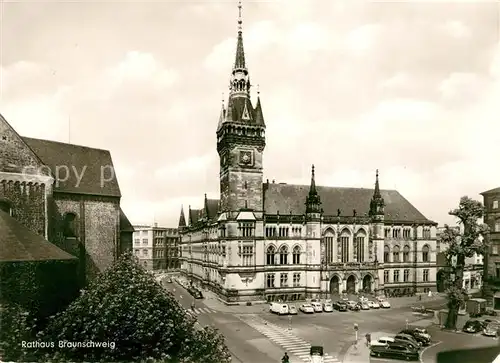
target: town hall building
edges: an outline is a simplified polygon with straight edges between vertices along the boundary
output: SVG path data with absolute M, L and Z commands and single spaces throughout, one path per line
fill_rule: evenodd
M 179 223 L 179 231 L 181 238 L 181 270 L 191 280 L 213 290 L 226 302 L 293 300 L 308 298 L 324 298 L 340 293 L 406 293 L 434 291 L 436 287 L 436 223 L 428 219 L 397 191 L 380 189 L 378 170 L 375 176 L 375 189 L 316 186 L 314 165 L 311 171 L 310 185 L 296 185 L 263 181 L 263 153 L 266 145 L 264 116 L 259 95 L 254 108 L 250 95 L 250 76 L 246 66 L 241 24 L 241 3 L 235 60 L 231 75 L 230 92 L 227 104 L 222 106 L 217 129 L 217 150 L 220 160 L 220 199 L 208 199 L 206 194 L 202 209 L 189 209 L 186 217 L 182 208 Z

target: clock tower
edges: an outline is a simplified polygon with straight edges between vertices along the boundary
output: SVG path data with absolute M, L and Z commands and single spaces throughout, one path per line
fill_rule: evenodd
M 246 66 L 242 35 L 241 2 L 239 8 L 238 30 L 236 56 L 230 79 L 230 91 L 227 106 L 222 105 L 217 132 L 217 149 L 220 159 L 220 212 L 236 212 L 242 209 L 250 209 L 256 212 L 263 211 L 263 153 L 265 146 L 265 126 L 259 94 L 254 108 L 250 96 L 251 83 L 248 70 Z

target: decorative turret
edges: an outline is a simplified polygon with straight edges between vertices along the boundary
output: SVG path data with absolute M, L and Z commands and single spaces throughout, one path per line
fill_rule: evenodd
M 305 201 L 306 209 L 306 214 L 320 214 L 322 213 L 321 206 L 321 202 L 320 197 L 316 189 L 315 178 L 315 169 L 313 164 L 312 166 L 311 183 L 308 195 L 306 198 L 306 203 Z
M 178 226 L 179 228 L 183 228 L 186 227 L 186 222 L 184 213 L 183 208 L 183 206 L 181 206 L 181 211 Z
M 370 203 L 370 209 L 369 213 L 370 217 L 383 217 L 384 215 L 384 211 L 385 203 L 380 192 L 379 182 L 379 178 L 378 169 L 376 171 L 376 177 L 375 188 L 373 196 Z

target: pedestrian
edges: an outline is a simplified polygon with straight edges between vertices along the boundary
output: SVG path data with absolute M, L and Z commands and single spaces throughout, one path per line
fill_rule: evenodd
M 366 333 L 365 337 L 366 339 L 366 343 L 367 347 L 370 347 L 371 345 L 371 335 L 370 333 Z
M 282 363 L 290 363 L 288 354 L 285 352 L 283 357 L 282 359 Z

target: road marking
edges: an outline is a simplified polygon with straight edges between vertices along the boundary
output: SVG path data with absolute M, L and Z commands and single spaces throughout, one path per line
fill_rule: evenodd
M 419 361 L 422 363 L 424 363 L 422 359 L 423 359 L 423 356 L 424 352 L 430 348 L 434 347 L 442 343 L 442 341 L 438 341 L 426 347 L 420 352 L 419 357 Z
M 265 336 L 270 340 L 281 347 L 290 354 L 299 358 L 303 362 L 310 362 L 310 350 L 311 344 L 294 335 L 288 331 L 274 324 L 267 321 L 256 314 L 241 314 L 236 315 L 239 319 Z M 340 360 L 326 353 L 324 356 L 324 363 L 338 363 Z

